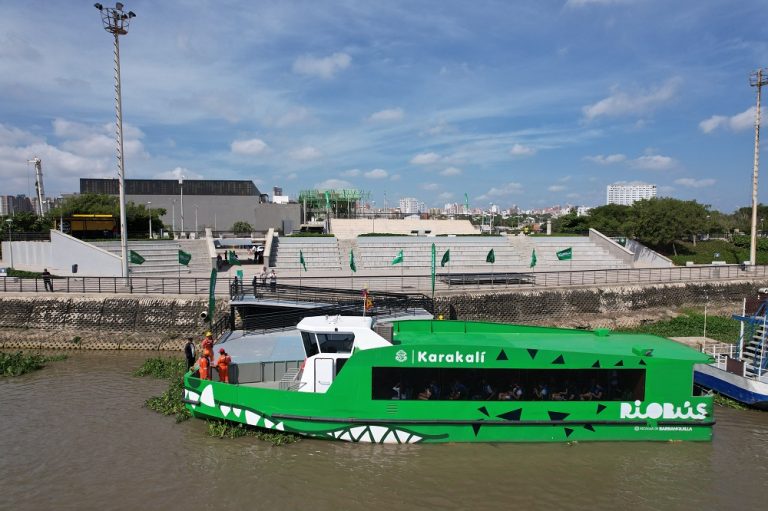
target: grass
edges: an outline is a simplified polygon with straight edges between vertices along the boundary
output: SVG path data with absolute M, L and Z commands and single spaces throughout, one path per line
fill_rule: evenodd
M 166 357 L 154 357 L 148 359 L 134 372 L 134 376 L 141 377 L 149 376 L 154 378 L 168 380 L 169 388 L 159 396 L 150 397 L 144 402 L 147 408 L 167 416 L 174 416 L 177 423 L 185 421 L 192 416 L 183 402 L 184 389 L 183 378 L 187 368 L 185 359 Z M 222 438 L 235 438 L 247 436 L 270 442 L 275 445 L 281 445 L 296 442 L 300 437 L 287 433 L 266 431 L 241 424 L 224 421 L 207 420 L 207 434 L 213 437 Z
M 645 333 L 657 335 L 664 337 L 690 337 L 703 335 L 704 327 L 704 316 L 701 312 L 686 310 L 679 316 L 668 320 L 642 324 L 634 327 L 618 330 L 623 332 Z M 735 343 L 739 336 L 739 322 L 728 317 L 707 315 L 707 338 L 729 343 Z
M 663 253 L 668 257 L 677 265 L 684 266 L 687 261 L 692 261 L 697 264 L 709 264 L 713 261 L 717 260 L 724 261 L 729 264 L 739 264 L 749 259 L 749 247 L 739 247 L 732 243 L 725 240 L 698 241 L 695 246 L 691 242 L 675 241 L 673 253 Z M 768 251 L 764 251 L 758 250 L 756 254 L 757 259 L 756 263 L 760 265 L 768 264 Z M 677 255 L 673 254 L 676 250 Z
M 43 368 L 47 362 L 58 361 L 66 359 L 67 355 L 59 355 L 49 356 L 38 354 L 26 354 L 20 351 L 13 353 L 9 353 L 0 351 L 0 376 L 6 377 L 17 376 Z

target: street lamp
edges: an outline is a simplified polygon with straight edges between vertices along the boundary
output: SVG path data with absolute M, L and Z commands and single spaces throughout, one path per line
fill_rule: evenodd
M 13 268 L 13 257 L 12 242 L 11 227 L 12 223 L 12 219 L 8 218 L 6 222 L 8 226 L 9 248 L 10 258 L 10 267 Z
M 198 231 L 198 206 L 196 205 L 194 205 L 195 213 L 195 233 L 199 232 Z
M 123 277 L 128 277 L 127 236 L 126 217 L 125 188 L 124 148 L 123 139 L 120 67 L 119 46 L 119 35 L 127 35 L 130 20 L 136 16 L 134 12 L 124 13 L 122 3 L 117 2 L 114 8 L 106 7 L 99 3 L 93 4 L 101 13 L 102 22 L 105 30 L 114 35 L 114 60 L 115 82 L 116 130 L 118 144 L 117 149 L 120 209 L 121 251 Z
M 372 221 L 372 230 L 374 234 L 375 232 L 375 214 L 376 216 L 375 207 L 375 201 L 371 201 L 372 207 L 372 214 L 373 212 Z
M 151 203 L 149 200 L 147 203 L 148 207 L 149 217 L 149 238 L 151 241 L 152 237 L 152 216 Z
M 176 231 L 175 216 L 175 208 L 176 200 L 172 198 L 172 230 L 175 236 Z
M 179 179 L 178 181 L 180 186 L 180 206 L 181 228 L 181 233 L 185 232 L 184 231 L 184 220 L 183 197 L 183 182 L 184 176 L 182 175 Z

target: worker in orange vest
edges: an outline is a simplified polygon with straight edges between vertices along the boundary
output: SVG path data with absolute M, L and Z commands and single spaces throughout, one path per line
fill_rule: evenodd
M 231 362 L 231 358 L 226 352 L 224 348 L 219 349 L 220 355 L 216 362 L 216 366 L 218 370 L 219 376 L 219 381 L 225 383 L 229 383 L 228 369 Z
M 214 343 L 213 341 L 212 334 L 209 330 L 205 335 L 205 337 L 202 342 L 203 355 L 208 357 L 211 362 L 214 356 L 213 353 L 213 347 Z
M 204 353 L 198 361 L 198 365 L 199 369 L 200 379 L 204 380 L 208 380 L 212 379 L 211 363 L 211 359 Z

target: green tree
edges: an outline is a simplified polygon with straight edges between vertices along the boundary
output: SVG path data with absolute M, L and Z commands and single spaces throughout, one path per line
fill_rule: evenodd
M 686 201 L 670 198 L 651 198 L 653 199 L 635 202 L 632 207 L 631 231 L 638 240 L 653 247 L 670 247 L 675 240 L 690 239 L 703 232 L 707 225 L 707 217 L 709 213 L 707 207 L 694 201 Z
M 252 226 L 248 222 L 242 221 L 236 221 L 232 227 L 232 231 L 237 235 L 250 235 L 253 230 Z
M 631 236 L 630 227 L 630 221 L 633 216 L 632 206 L 628 206 L 615 204 L 610 204 L 591 209 L 588 216 L 588 227 L 595 229 L 609 236 L 616 235 Z
M 74 214 L 109 214 L 113 216 L 118 224 L 120 215 L 119 198 L 111 195 L 88 193 L 69 197 L 49 213 L 51 218 L 68 217 Z M 126 226 L 129 237 L 147 237 L 150 212 L 144 204 L 139 204 L 129 201 L 126 205 Z M 167 211 L 163 208 L 151 208 L 152 215 L 153 231 L 158 231 L 164 228 L 164 224 L 160 219 Z
M 589 217 L 585 215 L 579 217 L 575 211 L 573 210 L 567 214 L 553 220 L 552 226 L 553 232 L 562 233 L 583 233 L 589 230 Z

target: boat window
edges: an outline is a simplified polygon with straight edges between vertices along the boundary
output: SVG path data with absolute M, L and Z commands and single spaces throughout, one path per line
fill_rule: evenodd
M 319 353 L 317 342 L 315 338 L 315 334 L 306 332 L 301 332 L 303 346 L 305 351 L 306 357 L 308 358 Z
M 372 371 L 372 399 L 377 400 L 402 399 L 421 400 L 515 400 L 530 401 L 537 400 L 570 401 L 586 400 L 605 401 L 621 401 L 644 400 L 646 369 L 479 369 L 375 367 Z
M 316 334 L 317 339 L 322 353 L 351 353 L 354 341 L 354 334 L 350 333 L 329 333 L 325 334 Z

